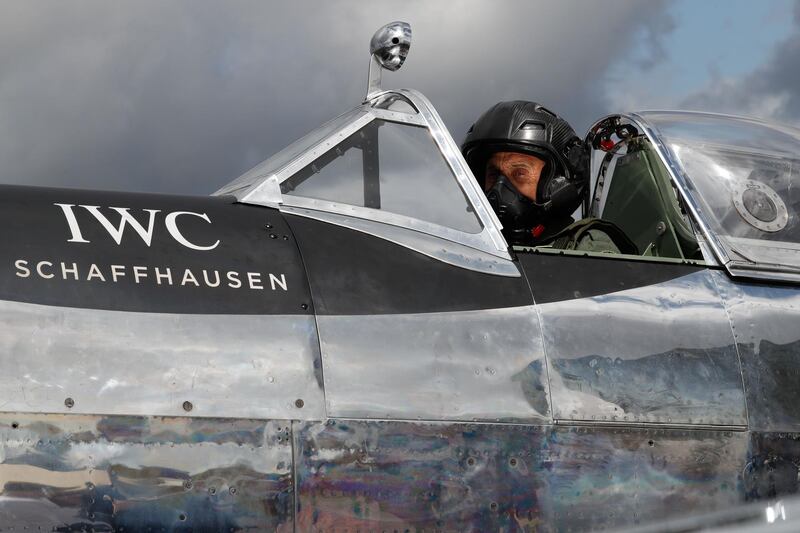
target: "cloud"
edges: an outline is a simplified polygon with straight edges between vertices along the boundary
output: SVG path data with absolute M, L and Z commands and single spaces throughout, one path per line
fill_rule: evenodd
M 661 60 L 660 36 L 672 30 L 662 1 L 642 3 L 633 0 L 534 2 L 483 2 L 478 0 L 446 2 L 285 2 L 138 1 L 126 3 L 78 0 L 69 3 L 23 2 L 6 4 L 0 24 L 0 182 L 93 188 L 207 194 L 328 119 L 359 103 L 366 89 L 369 38 L 379 25 L 397 19 L 410 21 L 415 35 L 409 59 L 401 72 L 384 76 L 385 85 L 417 87 L 430 98 L 459 142 L 469 124 L 490 105 L 501 99 L 522 98 L 539 100 L 574 121 L 579 133 L 609 108 L 601 80 L 614 61 L 637 60 L 645 67 Z M 646 48 L 632 57 L 631 44 L 643 34 Z
M 701 90 L 685 98 L 681 104 L 682 108 L 760 117 L 800 126 L 800 94 L 797 89 L 800 85 L 800 0 L 796 0 L 794 8 L 794 29 L 788 37 L 777 44 L 765 64 L 742 77 L 725 77 L 713 72 L 711 82 Z

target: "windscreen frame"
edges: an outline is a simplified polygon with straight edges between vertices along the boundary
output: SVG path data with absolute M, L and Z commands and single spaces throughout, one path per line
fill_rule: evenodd
M 461 153 L 435 109 L 423 95 L 413 89 L 381 91 L 361 105 L 344 114 L 350 119 L 281 167 L 268 174 L 254 175 L 248 184 L 235 179 L 236 189 L 226 185 L 214 194 L 233 194 L 239 202 L 274 207 L 283 211 L 346 225 L 342 216 L 350 220 L 349 226 L 378 236 L 391 235 L 396 243 L 398 235 L 414 232 L 413 238 L 398 243 L 452 264 L 497 275 L 520 276 L 518 269 L 511 264 L 512 259 L 508 246 L 501 232 L 502 227 Z M 281 194 L 280 184 L 373 120 L 380 120 L 425 128 L 445 161 L 446 165 L 482 227 L 479 233 L 468 233 L 407 216 L 356 206 Z M 375 106 L 385 100 L 388 94 L 407 100 L 418 113 L 414 114 L 383 109 Z M 421 240 L 443 239 L 454 244 L 454 248 L 470 252 L 453 254 L 445 250 L 437 254 L 430 251 L 443 247 L 426 246 L 421 249 L 413 245 Z M 491 264 L 493 268 L 486 270 L 485 264 Z M 365 231 L 365 223 L 370 227 Z

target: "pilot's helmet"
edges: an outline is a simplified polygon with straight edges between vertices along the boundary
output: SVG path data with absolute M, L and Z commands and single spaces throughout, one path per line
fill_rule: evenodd
M 499 180 L 486 194 L 506 230 L 527 230 L 538 224 L 546 224 L 550 221 L 567 219 L 580 205 L 588 180 L 588 151 L 568 122 L 538 103 L 527 101 L 509 101 L 498 103 L 482 114 L 470 128 L 462 145 L 462 152 L 482 188 L 484 187 L 486 165 L 492 154 L 499 152 L 515 152 L 532 155 L 545 162 L 536 190 L 536 201 L 523 195 L 507 180 Z

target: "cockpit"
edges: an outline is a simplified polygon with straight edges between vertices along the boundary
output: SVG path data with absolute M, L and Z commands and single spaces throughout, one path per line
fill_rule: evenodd
M 275 207 L 284 212 L 328 222 L 380 237 L 451 265 L 501 276 L 520 276 L 515 260 L 519 254 L 540 253 L 623 256 L 627 259 L 724 266 L 734 276 L 800 281 L 800 224 L 797 219 L 800 198 L 795 191 L 800 157 L 800 131 L 750 119 L 689 112 L 649 112 L 613 115 L 599 120 L 587 133 L 586 144 L 591 153 L 591 182 L 588 196 L 574 218 L 595 218 L 616 226 L 635 246 L 636 254 L 576 251 L 550 246 L 528 248 L 508 247 L 499 221 L 452 138 L 431 103 L 414 90 L 381 90 L 376 57 L 400 57 L 378 51 L 373 54 L 368 95 L 362 104 L 318 128 L 214 193 L 234 195 L 239 202 Z M 398 36 L 404 28 L 393 28 Z
M 591 128 L 586 141 L 592 152 L 591 194 L 575 217 L 595 217 L 617 225 L 635 244 L 642 259 L 726 265 L 736 276 L 792 278 L 800 271 L 800 225 L 797 220 L 800 198 L 794 189 L 798 180 L 800 133 L 791 129 L 742 118 L 686 112 L 648 112 L 606 117 Z M 309 134 L 216 192 L 235 195 L 242 202 L 259 204 L 369 232 L 457 266 L 503 275 L 514 275 L 513 253 L 566 252 L 546 247 L 539 249 L 510 249 L 502 237 L 501 227 L 457 147 L 430 103 L 415 90 L 385 91 Z

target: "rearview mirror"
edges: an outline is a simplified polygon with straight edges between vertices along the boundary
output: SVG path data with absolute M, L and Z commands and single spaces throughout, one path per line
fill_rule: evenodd
M 383 26 L 376 31 L 370 42 L 370 52 L 371 56 L 369 72 L 367 99 L 381 91 L 381 78 L 382 68 L 393 72 L 399 70 L 403 64 L 409 52 L 411 41 L 411 27 L 407 22 L 396 21 Z

